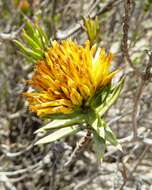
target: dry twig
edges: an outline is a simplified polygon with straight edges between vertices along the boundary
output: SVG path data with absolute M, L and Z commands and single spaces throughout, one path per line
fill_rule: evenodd
M 124 187 L 129 179 L 133 174 L 136 170 L 139 165 L 145 156 L 149 148 L 149 146 L 146 146 L 144 150 L 137 161 L 136 162 L 130 171 L 127 176 L 125 175 L 124 181 L 119 190 L 123 190 L 124 188 Z M 126 173 L 126 171 L 123 172 Z
M 61 40 L 64 39 L 65 39 L 73 35 L 79 31 L 82 30 L 83 22 L 83 20 L 81 20 L 77 25 L 76 23 L 74 28 L 73 26 L 70 30 L 69 28 L 65 31 L 58 31 L 57 36 L 56 35 L 57 39 Z M 118 0 L 111 0 L 107 2 L 105 6 L 98 11 L 98 12 L 91 15 L 90 14 L 90 18 L 95 18 L 95 17 L 105 13 L 112 9 L 114 5 L 118 4 L 119 3 L 121 2 Z
M 137 92 L 137 94 L 135 98 L 134 104 L 132 117 L 133 125 L 134 138 L 137 138 L 138 134 L 137 133 L 138 118 L 140 110 L 140 103 L 144 89 L 147 80 L 148 81 L 150 78 L 151 74 L 149 74 L 151 66 L 151 60 L 152 60 L 151 56 L 149 60 L 149 64 L 147 65 L 146 70 L 144 74 L 139 71 L 135 66 L 131 59 L 129 54 L 128 41 L 128 36 L 130 20 L 130 14 L 132 2 L 132 0 L 125 0 L 124 2 L 124 6 L 125 14 L 124 18 L 123 33 L 124 31 L 123 38 L 123 50 L 124 56 L 125 56 L 127 61 L 132 69 L 133 69 L 135 73 L 139 78 L 141 82 L 140 83 L 139 88 Z
M 0 33 L 0 41 L 10 41 L 14 40 L 23 28 L 24 27 L 24 23 L 19 29 L 10 33 Z

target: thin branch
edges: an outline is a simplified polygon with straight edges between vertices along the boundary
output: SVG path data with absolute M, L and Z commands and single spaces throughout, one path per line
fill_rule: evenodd
M 140 111 L 140 104 L 141 100 L 145 85 L 145 80 L 143 80 L 141 79 L 140 85 L 136 96 L 134 104 L 132 117 L 133 125 L 134 138 L 136 139 L 138 135 L 137 132 L 138 123 L 138 119 Z
M 134 166 L 133 166 L 131 170 L 128 174 L 128 177 L 124 178 L 124 181 L 119 190 L 123 190 L 124 187 L 129 179 L 133 174 L 136 170 L 137 168 L 138 167 L 145 156 L 148 150 L 149 150 L 149 146 L 147 145 L 142 153 L 139 158 L 136 162 Z
M 24 154 L 30 150 L 34 147 L 34 143 L 31 144 L 22 150 L 17 152 L 9 152 L 6 147 L 6 145 L 2 144 L 0 147 L 0 149 L 6 157 L 10 158 L 14 158 L 22 155 L 23 154 Z
M 123 32 L 123 52 L 126 59 L 130 66 L 134 71 L 135 73 L 140 79 L 141 80 L 139 88 L 135 99 L 133 111 L 132 117 L 133 125 L 134 138 L 137 138 L 137 132 L 138 118 L 140 110 L 140 103 L 144 89 L 147 79 L 148 81 L 150 77 L 149 75 L 150 69 L 151 67 L 149 63 L 146 69 L 145 73 L 140 72 L 139 69 L 137 69 L 131 59 L 129 54 L 128 41 L 128 34 L 129 30 L 130 16 L 132 1 L 133 0 L 124 0 L 124 6 L 125 14 L 124 19 Z M 151 61 L 152 59 L 152 58 L 150 59 Z M 149 62 L 151 62 L 150 60 Z
M 22 29 L 23 29 L 24 25 L 24 23 L 19 29 L 10 33 L 0 33 L 0 41 L 10 41 L 14 40 Z
M 11 32 L 13 33 L 0 33 L 0 40 L 3 41 L 7 41 L 5 40 L 10 41 L 14 39 L 15 39 L 16 35 L 16 32 Z
M 140 104 L 144 89 L 146 85 L 147 81 L 150 81 L 152 77 L 151 71 L 152 65 L 152 53 L 150 53 L 149 56 L 149 60 L 144 73 L 143 73 L 141 78 L 139 79 L 141 80 L 138 91 L 137 92 L 137 96 L 136 94 L 134 105 L 132 117 L 133 125 L 134 138 L 137 138 L 137 135 L 138 119 L 140 111 Z
M 131 0 L 124 0 L 124 9 L 125 13 L 124 17 L 123 30 L 123 52 L 124 56 L 129 64 L 130 66 L 134 71 L 137 76 L 141 77 L 141 73 L 140 72 L 134 65 L 134 64 L 131 59 L 129 54 L 128 41 L 128 36 L 130 21 L 131 4 Z
M 4 184 L 6 188 L 6 189 L 11 190 L 17 190 L 15 186 L 11 183 L 9 178 L 5 175 L 1 174 L 0 177 L 0 183 L 4 183 Z
M 91 139 L 91 132 L 89 129 L 84 137 L 82 137 L 82 138 L 78 144 L 77 145 L 73 152 L 68 160 L 64 165 L 66 167 L 70 166 L 75 160 L 77 158 L 78 154 L 79 154 L 85 149 L 83 148 L 87 148 L 85 147 L 90 143 Z

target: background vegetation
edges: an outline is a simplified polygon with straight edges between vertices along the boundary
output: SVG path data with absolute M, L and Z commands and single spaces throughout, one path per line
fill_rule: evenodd
M 0 0 L 0 189 L 3 190 L 90 190 L 94 189 L 97 190 L 152 190 L 152 85 L 151 87 L 152 76 L 151 72 L 152 66 L 151 43 L 152 45 L 152 0 L 146 0 L 58 0 Z M 29 113 L 27 103 L 21 95 L 23 91 L 27 90 L 26 80 L 32 77 L 33 64 L 24 59 L 13 42 L 13 39 L 19 39 L 24 25 L 24 18 L 25 16 L 34 21 L 44 28 L 51 39 L 65 39 L 69 37 L 76 39 L 81 44 L 88 38 L 82 27 L 82 16 L 93 18 L 98 15 L 100 24 L 99 39 L 100 45 L 116 54 L 112 66 L 114 68 L 120 67 L 126 78 L 125 86 L 118 101 L 106 114 L 106 119 L 110 126 L 115 132 L 120 141 L 124 150 L 123 153 L 110 146 L 107 150 L 104 161 L 100 167 L 96 161 L 96 157 L 91 145 L 76 159 L 70 167 L 63 168 L 63 166 L 75 146 L 75 142 L 83 135 L 67 138 L 64 143 L 62 141 L 45 145 L 37 146 L 32 145 L 39 137 L 32 133 L 41 126 L 44 121 L 38 118 L 35 114 Z

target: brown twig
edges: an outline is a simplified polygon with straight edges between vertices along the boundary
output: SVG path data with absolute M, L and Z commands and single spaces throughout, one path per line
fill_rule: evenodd
M 67 167 L 71 165 L 76 158 L 84 149 L 90 142 L 91 140 L 91 132 L 89 129 L 86 134 L 80 141 L 77 145 L 70 157 L 68 161 L 66 162 L 64 166 Z
M 58 1 L 56 0 L 52 0 L 52 4 L 51 17 L 50 16 L 51 22 L 51 32 L 52 36 L 51 34 L 52 38 L 54 38 L 56 37 L 56 26 L 54 22 L 54 17 L 57 6 Z
M 133 174 L 136 170 L 139 165 L 145 156 L 149 148 L 149 146 L 147 145 L 142 153 L 139 158 L 136 162 L 134 166 L 132 168 L 128 174 L 128 177 L 126 177 L 125 176 L 124 181 L 119 190 L 123 190 L 124 187 L 129 179 Z
M 137 94 L 135 100 L 134 104 L 133 113 L 132 117 L 133 125 L 134 138 L 137 138 L 137 135 L 138 119 L 140 111 L 140 103 L 143 93 L 144 89 L 146 85 L 147 81 L 150 81 L 152 77 L 151 71 L 152 65 L 152 53 L 149 53 L 149 60 L 144 73 L 143 73 L 141 78 L 139 79 L 141 80 Z
M 123 30 L 123 52 L 124 56 L 129 64 L 130 66 L 134 71 L 137 76 L 141 77 L 141 73 L 140 72 L 134 65 L 131 59 L 129 54 L 128 41 L 128 35 L 129 29 L 130 19 L 131 5 L 131 1 L 133 0 L 124 0 L 124 9 L 125 13 L 124 17 Z
M 138 119 L 140 111 L 140 103 L 144 89 L 145 85 L 145 80 L 142 80 L 141 78 L 141 80 L 137 94 L 135 98 L 135 100 L 133 110 L 132 118 L 133 124 L 133 128 L 134 138 L 136 139 L 138 135 L 137 132 L 138 123 Z
M 130 14 L 131 10 L 132 0 L 125 0 L 124 3 L 125 16 L 124 17 L 123 34 L 123 50 L 124 56 L 132 69 L 133 69 L 135 73 L 139 78 L 141 80 L 138 91 L 137 92 L 137 96 L 136 94 L 134 105 L 132 117 L 133 125 L 134 138 L 137 138 L 137 132 L 138 118 L 140 110 L 140 103 L 142 96 L 145 85 L 147 80 L 149 80 L 150 76 L 151 76 L 150 72 L 151 64 L 150 64 L 147 65 L 145 73 L 140 72 L 139 69 L 137 69 L 131 59 L 129 54 L 128 41 L 128 35 L 130 19 Z M 151 57 L 149 62 L 151 63 L 152 58 Z
M 21 30 L 23 29 L 24 25 L 24 23 L 19 29 L 10 33 L 0 33 L 0 41 L 10 41 L 14 40 Z

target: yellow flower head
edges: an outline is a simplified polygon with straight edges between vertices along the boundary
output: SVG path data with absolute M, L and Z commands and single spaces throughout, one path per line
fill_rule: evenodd
M 78 45 L 77 43 L 70 40 L 66 40 L 61 42 L 53 41 L 51 46 L 45 54 L 45 58 L 37 62 L 34 74 L 32 78 L 29 82 L 36 90 L 33 92 L 28 92 L 23 94 L 28 98 L 30 106 L 31 111 L 36 112 L 38 116 L 43 116 L 56 113 L 70 113 L 83 106 L 96 92 L 110 83 L 112 78 L 117 71 L 111 72 L 109 71 L 110 63 L 112 59 L 112 54 L 106 54 L 105 49 L 97 48 L 96 49 L 96 45 L 90 47 L 90 43 L 88 40 L 85 44 L 85 46 Z

